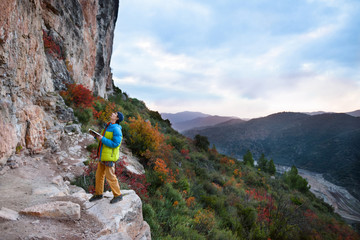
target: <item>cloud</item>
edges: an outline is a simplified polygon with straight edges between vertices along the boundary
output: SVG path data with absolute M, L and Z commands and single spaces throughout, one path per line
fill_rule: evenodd
M 360 47 L 358 43 L 360 35 L 358 16 L 360 12 L 360 4 L 353 1 L 324 1 L 320 0 L 302 1 L 296 4 L 284 1 L 283 4 L 275 4 L 264 1 L 239 2 L 235 1 L 182 1 L 178 0 L 162 1 L 158 0 L 141 2 L 135 1 L 123 1 L 115 35 L 113 56 L 111 64 L 116 84 L 121 88 L 152 106 L 160 112 L 175 112 L 187 110 L 200 111 L 213 114 L 236 115 L 243 117 L 263 116 L 276 111 L 310 111 L 314 110 L 339 111 L 347 111 L 359 109 L 360 105 L 356 105 L 356 96 L 360 96 L 360 55 Z

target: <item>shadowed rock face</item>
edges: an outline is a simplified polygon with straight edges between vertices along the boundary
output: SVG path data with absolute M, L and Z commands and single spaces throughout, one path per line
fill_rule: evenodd
M 10 0 L 0 2 L 0 164 L 4 163 L 15 151 L 17 146 L 28 149 L 32 152 L 40 152 L 46 139 L 47 131 L 55 126 L 50 114 L 56 115 L 55 106 L 62 100 L 59 100 L 56 91 L 65 89 L 67 83 L 75 82 L 84 85 L 99 96 L 106 97 L 108 91 L 112 90 L 112 78 L 110 68 L 110 63 L 114 31 L 118 8 L 118 0 L 105 1 L 95 0 Z M 55 104 L 50 106 L 38 104 L 43 98 Z

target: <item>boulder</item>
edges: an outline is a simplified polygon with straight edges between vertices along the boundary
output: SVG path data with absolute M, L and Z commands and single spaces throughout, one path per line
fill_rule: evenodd
M 108 201 L 114 196 L 109 192 L 104 193 L 104 198 L 94 202 L 87 202 L 85 203 L 88 213 L 94 215 L 98 220 L 104 224 L 104 229 L 99 234 L 100 239 L 108 239 L 105 237 L 113 237 L 120 233 L 123 238 L 117 238 L 120 239 L 151 239 L 150 228 L 148 224 L 143 220 L 142 209 L 142 202 L 138 195 L 132 190 L 121 190 L 123 197 L 122 201 L 112 204 Z
M 79 220 L 81 215 L 80 212 L 81 210 L 80 205 L 72 202 L 66 201 L 55 201 L 57 202 L 52 202 L 44 204 L 36 205 L 25 209 L 20 212 L 21 214 L 41 217 L 62 220 Z
M 127 171 L 140 175 L 145 174 L 145 171 L 143 165 L 141 164 L 139 159 L 135 156 L 133 156 L 130 149 L 129 150 L 124 142 L 121 147 L 120 155 L 120 160 L 124 162 Z
M 18 220 L 19 215 L 18 212 L 15 211 L 4 207 L 3 206 L 0 210 L 0 219 L 6 220 L 10 220 L 13 221 Z
M 68 125 L 64 127 L 64 131 L 67 133 L 77 133 L 77 134 L 81 133 L 81 126 L 78 124 L 70 124 L 72 125 Z

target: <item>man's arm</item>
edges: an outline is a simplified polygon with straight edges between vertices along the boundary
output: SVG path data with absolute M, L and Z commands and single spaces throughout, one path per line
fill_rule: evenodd
M 113 136 L 112 140 L 105 138 L 107 137 L 102 137 L 101 140 L 102 143 L 107 146 L 111 148 L 115 148 L 119 146 L 121 142 L 122 138 L 122 133 L 120 128 L 115 128 L 113 132 Z

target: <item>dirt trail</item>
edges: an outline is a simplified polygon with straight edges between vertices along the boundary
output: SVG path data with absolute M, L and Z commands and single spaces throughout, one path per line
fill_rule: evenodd
M 70 183 L 62 180 L 81 174 L 83 166 L 82 161 L 87 158 L 87 153 L 85 147 L 94 140 L 86 134 L 64 136 L 61 147 L 61 151 L 52 154 L 49 150 L 45 151 L 40 154 L 31 156 L 25 151 L 12 157 L 15 169 L 12 169 L 7 166 L 1 169 L 0 174 L 0 209 L 4 207 L 18 212 L 28 207 L 40 204 L 57 201 L 71 201 L 81 206 L 81 219 L 77 221 L 73 220 L 59 220 L 33 217 L 19 214 L 18 221 L 0 220 L 0 230 L 1 228 L 0 240 L 24 239 L 28 240 L 37 239 L 96 239 L 95 235 L 104 227 L 92 216 L 86 213 L 84 203 L 78 198 L 70 196 L 72 191 L 79 191 L 79 188 L 71 186 Z

